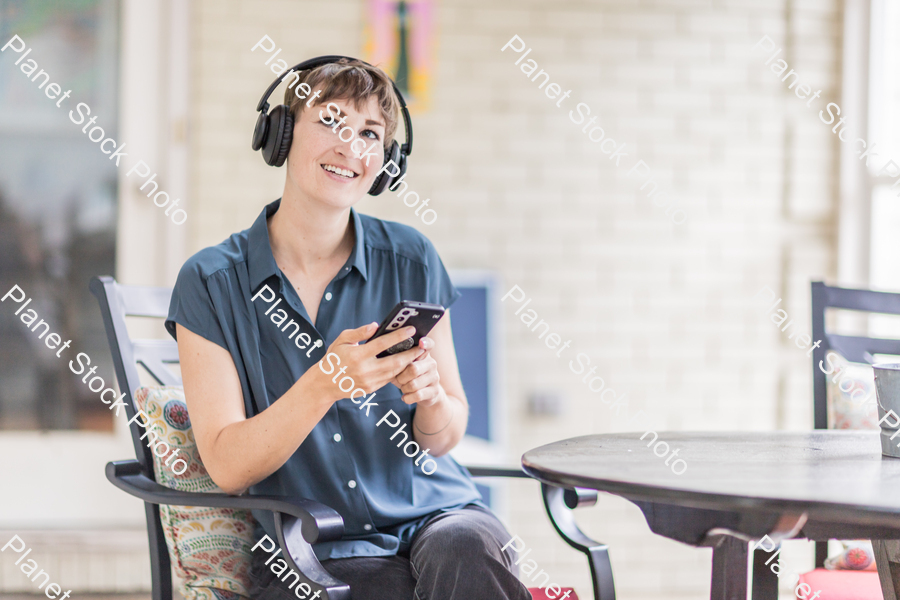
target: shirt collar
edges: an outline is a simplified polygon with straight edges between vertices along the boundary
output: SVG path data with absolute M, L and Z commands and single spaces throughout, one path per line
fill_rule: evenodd
M 248 231 L 248 263 L 251 293 L 255 293 L 260 285 L 270 277 L 279 273 L 279 269 L 272 253 L 267 225 L 267 221 L 280 207 L 281 198 L 265 207 Z M 360 217 L 352 207 L 350 213 L 355 235 L 355 245 L 345 267 L 355 267 L 362 277 L 367 281 L 367 272 L 364 231 Z M 338 277 L 343 277 L 347 271 L 342 269 Z
M 367 281 L 367 269 L 365 247 L 365 239 L 364 229 L 360 217 L 352 207 L 351 209 L 351 217 L 353 224 L 355 235 L 355 244 L 352 252 L 345 266 L 351 267 L 355 267 L 362 277 L 364 281 Z

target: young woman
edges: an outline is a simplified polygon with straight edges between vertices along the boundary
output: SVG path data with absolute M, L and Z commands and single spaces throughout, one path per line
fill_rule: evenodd
M 336 509 L 344 517 L 345 535 L 341 541 L 315 545 L 315 553 L 332 575 L 350 585 L 353 599 L 527 599 L 531 596 L 517 578 L 512 552 L 500 548 L 513 537 L 486 507 L 468 475 L 447 454 L 465 434 L 468 412 L 452 341 L 449 311 L 416 347 L 382 359 L 375 355 L 411 336 L 410 327 L 363 344 L 400 299 L 451 305 L 459 296 L 432 244 L 414 228 L 361 215 L 351 208 L 369 191 L 398 127 L 399 102 L 388 77 L 381 70 L 356 60 L 343 59 L 302 72 L 299 81 L 322 93 L 304 101 L 290 88 L 284 95 L 294 119 L 283 197 L 267 206 L 250 228 L 194 255 L 180 270 L 166 326 L 177 338 L 187 404 L 200 454 L 211 477 L 227 493 L 275 494 L 311 498 Z M 251 572 L 253 599 L 297 597 L 264 564 L 269 555 L 256 551 Z M 328 365 L 340 365 L 366 395 L 366 403 L 338 387 L 336 366 L 328 373 L 317 363 L 331 354 Z M 401 450 L 407 435 L 432 459 L 427 471 Z M 258 513 L 263 535 L 276 539 L 272 518 Z M 375 425 L 390 410 L 403 424 L 393 428 Z M 358 151 L 375 143 L 379 153 L 367 163 Z M 339 135 L 332 122 L 342 119 L 354 136 Z

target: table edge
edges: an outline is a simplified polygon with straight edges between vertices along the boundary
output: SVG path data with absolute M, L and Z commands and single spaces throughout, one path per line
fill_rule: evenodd
M 534 465 L 527 459 L 530 450 L 521 456 L 522 469 L 531 477 L 549 485 L 566 488 L 576 487 L 596 490 L 618 496 L 633 502 L 644 501 L 659 504 L 716 510 L 747 512 L 759 512 L 785 514 L 807 514 L 808 518 L 818 521 L 873 526 L 900 525 L 900 504 L 893 510 L 867 505 L 842 504 L 822 501 L 807 501 L 740 496 L 729 494 L 693 491 L 612 480 L 582 477 Z

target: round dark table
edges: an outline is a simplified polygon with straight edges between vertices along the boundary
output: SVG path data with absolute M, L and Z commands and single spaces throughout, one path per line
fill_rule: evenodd
M 549 444 L 524 453 L 521 463 L 528 474 L 551 485 L 594 489 L 621 496 L 639 505 L 653 532 L 692 545 L 714 546 L 712 599 L 746 598 L 747 541 L 758 541 L 766 535 L 776 541 L 794 536 L 813 540 L 842 539 L 900 539 L 900 460 L 882 456 L 878 431 L 819 430 L 804 432 L 659 432 L 659 438 L 640 440 L 641 432 L 583 436 Z M 679 451 L 676 460 L 654 454 L 654 450 Z M 687 466 L 679 476 L 671 468 L 681 458 Z M 773 587 L 773 582 L 761 580 L 761 586 Z

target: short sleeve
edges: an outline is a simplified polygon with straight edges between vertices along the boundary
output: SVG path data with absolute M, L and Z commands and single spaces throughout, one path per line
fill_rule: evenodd
M 185 263 L 179 273 L 173 291 L 167 319 L 165 323 L 166 328 L 172 337 L 177 339 L 176 332 L 176 322 L 196 334 L 228 350 L 225 337 L 215 309 L 214 290 L 210 290 L 209 279 L 202 274 L 200 256 L 196 255 Z
M 427 239 L 424 255 L 426 267 L 426 302 L 438 304 L 447 309 L 460 298 L 461 294 L 453 284 L 447 271 L 435 248 Z

